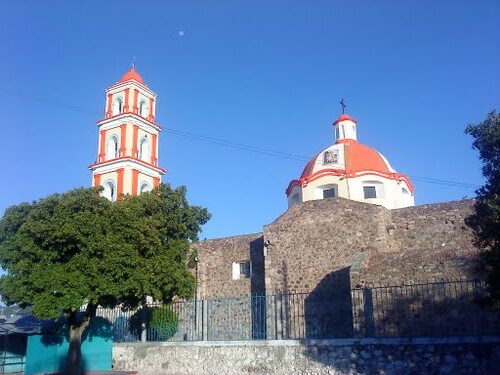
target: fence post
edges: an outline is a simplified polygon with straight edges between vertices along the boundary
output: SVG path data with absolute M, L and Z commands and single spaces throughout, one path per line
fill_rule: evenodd
M 274 296 L 275 300 L 275 309 L 276 339 L 278 340 L 282 340 L 283 338 L 283 332 L 282 311 L 282 295 L 276 295 Z
M 363 288 L 364 315 L 365 325 L 365 330 L 364 337 L 375 337 L 374 321 L 373 314 L 373 297 L 371 288 Z
M 483 334 L 483 322 L 484 316 L 483 309 L 479 308 L 481 309 L 477 309 L 475 314 L 474 314 L 476 318 L 476 335 L 478 336 L 482 336 Z M 473 283 L 473 297 L 474 299 L 478 299 L 481 297 L 480 292 L 483 289 L 481 284 L 478 280 L 474 280 Z
M 208 341 L 208 300 L 204 299 L 202 301 L 202 340 L 204 341 Z
M 146 342 L 147 340 L 147 336 L 146 317 L 146 311 L 144 306 L 142 306 L 141 309 L 141 325 L 140 338 L 141 342 Z

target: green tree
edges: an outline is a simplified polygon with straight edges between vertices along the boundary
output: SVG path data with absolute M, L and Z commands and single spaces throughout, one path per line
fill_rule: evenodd
M 143 303 L 148 295 L 157 300 L 168 302 L 176 295 L 182 297 L 192 296 L 195 285 L 193 277 L 186 269 L 186 264 L 190 241 L 195 241 L 200 228 L 211 217 L 206 209 L 188 204 L 184 187 L 174 189 L 162 184 L 152 192 L 133 197 L 127 196 L 114 203 L 98 195 L 96 189 L 76 189 L 64 194 L 55 194 L 30 204 L 26 203 L 8 208 L 0 222 L 0 264 L 8 273 L 0 278 L 0 293 L 7 304 L 17 303 L 23 306 L 31 306 L 34 316 L 44 319 L 66 318 L 69 329 L 68 371 L 72 374 L 81 373 L 81 336 L 95 315 L 98 306 L 134 308 Z M 85 306 L 83 316 L 78 312 Z
M 475 138 L 471 146 L 479 152 L 480 158 L 483 163 L 482 171 L 486 181 L 485 185 L 476 191 L 477 195 L 474 215 L 468 218 L 467 223 L 475 231 L 476 243 L 484 250 L 482 256 L 483 264 L 487 272 L 487 282 L 491 299 L 495 307 L 500 309 L 500 115 L 493 110 L 482 123 L 468 125 L 465 132 Z

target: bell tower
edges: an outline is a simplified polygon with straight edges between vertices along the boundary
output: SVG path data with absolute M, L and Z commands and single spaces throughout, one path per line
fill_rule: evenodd
M 159 185 L 161 178 L 167 171 L 158 166 L 158 137 L 161 127 L 155 122 L 156 104 L 156 95 L 146 84 L 133 66 L 120 80 L 106 90 L 105 117 L 96 123 L 99 129 L 98 144 L 98 153 L 96 162 L 88 167 L 92 172 L 92 186 L 103 186 L 102 195 L 113 201 L 126 194 L 136 195 L 150 190 Z

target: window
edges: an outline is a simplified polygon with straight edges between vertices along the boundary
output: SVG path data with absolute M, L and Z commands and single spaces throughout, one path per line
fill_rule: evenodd
M 250 278 L 251 276 L 251 262 L 249 261 L 244 261 L 242 262 L 237 262 L 233 263 L 232 268 L 232 276 L 233 280 L 243 279 Z
M 149 141 L 147 137 L 143 137 L 140 142 L 139 151 L 139 159 L 147 162 L 151 162 L 151 159 Z
M 336 184 L 325 184 L 327 185 L 323 185 L 319 186 L 315 189 L 314 196 L 315 199 L 322 199 L 329 198 L 338 197 L 338 185 Z
M 403 188 L 402 187 L 402 192 L 404 195 L 408 195 L 409 193 L 407 189 Z
M 114 135 L 108 139 L 106 155 L 106 160 L 114 159 L 119 157 L 118 146 L 118 138 Z
M 329 151 L 325 151 L 323 155 L 323 163 L 324 165 L 329 164 L 337 164 L 338 162 L 338 150 L 327 150 Z
M 147 113 L 147 106 L 146 101 L 142 100 L 141 101 L 139 105 L 139 115 L 143 116 L 141 117 L 146 117 Z
M 146 182 L 142 182 L 140 185 L 139 192 L 141 193 L 148 192 L 152 190 L 151 186 Z
M 113 202 L 116 201 L 116 191 L 115 186 L 113 181 L 109 180 L 110 181 L 106 181 L 103 186 L 104 189 L 101 194 L 104 197 Z
M 121 97 L 117 97 L 113 102 L 113 115 L 117 115 L 123 112 L 123 100 Z
M 364 193 L 364 198 L 367 199 L 377 198 L 376 189 L 376 187 L 374 186 L 365 186 L 363 187 Z
M 323 190 L 323 198 L 332 198 L 337 196 L 335 188 L 328 188 Z

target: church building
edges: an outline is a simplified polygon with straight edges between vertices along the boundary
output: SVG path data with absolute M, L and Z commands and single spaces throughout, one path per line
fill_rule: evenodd
M 475 247 L 473 234 L 464 221 L 473 211 L 473 200 L 414 206 L 414 187 L 408 176 L 394 170 L 382 154 L 357 141 L 357 121 L 344 113 L 333 123 L 335 131 L 335 143 L 315 155 L 307 164 L 299 178 L 291 181 L 286 190 L 289 209 L 271 223 L 263 226 L 262 232 L 208 240 L 192 244 L 192 250 L 197 252 L 198 265 L 192 270 L 196 275 L 198 297 L 222 297 L 283 292 L 289 293 L 298 292 L 311 293 L 321 288 L 342 293 L 359 286 L 380 283 L 392 285 L 476 276 L 475 261 L 479 250 Z M 97 124 L 99 132 L 97 161 L 88 167 L 92 172 L 92 185 L 104 187 L 102 195 L 113 201 L 126 194 L 135 195 L 148 191 L 159 185 L 166 171 L 158 165 L 158 139 L 161 128 L 155 121 L 156 97 L 133 66 L 118 82 L 106 89 L 105 116 Z
M 335 197 L 341 197 L 361 202 L 377 204 L 389 209 L 401 208 L 414 205 L 414 188 L 409 178 L 404 174 L 396 172 L 382 154 L 367 146 L 357 142 L 357 121 L 346 114 L 342 114 L 333 124 L 335 129 L 336 143 L 321 151 L 310 160 L 305 167 L 299 179 L 292 180 L 286 190 L 288 201 L 288 206 L 307 201 Z
M 136 195 L 142 192 L 149 191 L 160 184 L 162 176 L 166 171 L 158 165 L 158 138 L 161 127 L 155 122 L 156 104 L 156 94 L 146 85 L 134 66 L 121 77 L 121 79 L 106 90 L 105 114 L 103 119 L 97 122 L 99 132 L 97 161 L 88 167 L 92 172 L 92 186 L 103 186 L 102 195 L 113 201 L 126 194 Z

